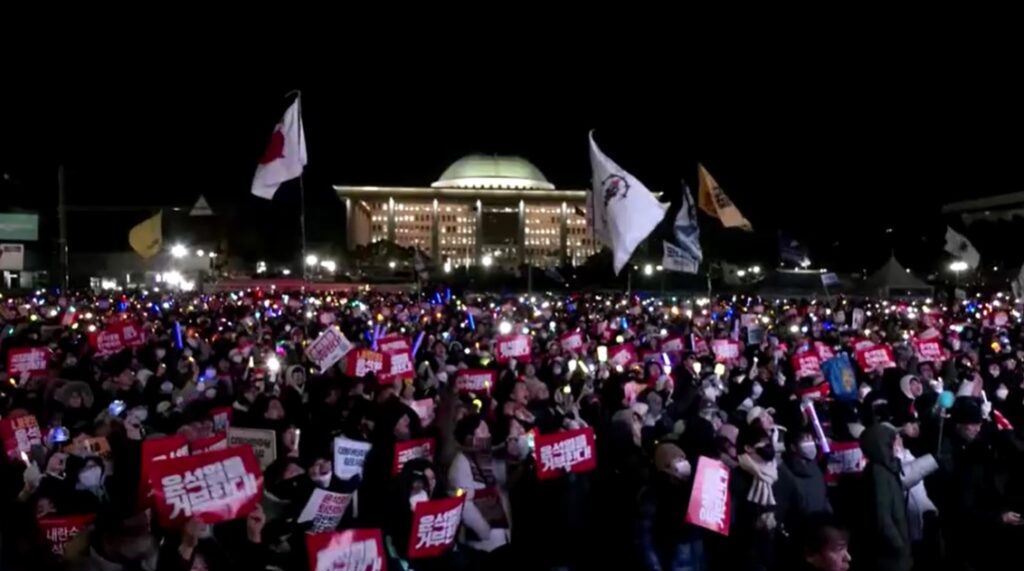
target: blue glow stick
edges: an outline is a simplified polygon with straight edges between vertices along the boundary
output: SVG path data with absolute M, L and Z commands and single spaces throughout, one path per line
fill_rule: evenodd
M 440 295 L 440 293 L 436 292 L 435 291 L 434 297 L 435 303 L 439 305 L 442 303 Z
M 472 313 L 468 312 L 467 313 L 468 320 L 471 328 L 471 330 L 475 331 L 475 320 Z
M 445 293 L 445 302 L 446 304 L 451 302 L 451 290 L 450 288 L 446 288 Z
M 175 321 L 175 335 L 177 347 L 180 351 L 183 347 L 183 342 L 182 338 L 180 322 Z
M 424 337 L 426 331 L 421 331 L 417 337 L 414 343 L 411 354 L 415 358 L 416 353 L 417 354 Z

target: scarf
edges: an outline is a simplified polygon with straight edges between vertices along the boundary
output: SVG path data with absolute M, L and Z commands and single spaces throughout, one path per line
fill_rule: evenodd
M 769 463 L 753 458 L 748 454 L 741 454 L 738 458 L 740 468 L 751 475 L 754 479 L 747 496 L 747 500 L 761 506 L 774 506 L 776 503 L 772 489 L 772 485 L 778 480 L 778 472 L 775 460 Z

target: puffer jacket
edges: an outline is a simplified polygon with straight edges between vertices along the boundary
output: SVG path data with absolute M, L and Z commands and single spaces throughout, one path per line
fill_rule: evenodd
M 888 424 L 875 424 L 866 428 L 860 437 L 861 450 L 869 463 L 864 473 L 864 482 L 873 501 L 867 503 L 871 536 L 866 538 L 864 555 L 868 560 L 867 568 L 883 571 L 909 571 L 912 567 L 911 541 L 909 533 L 906 508 L 907 502 L 904 492 L 900 462 L 895 456 L 894 449 L 896 430 Z

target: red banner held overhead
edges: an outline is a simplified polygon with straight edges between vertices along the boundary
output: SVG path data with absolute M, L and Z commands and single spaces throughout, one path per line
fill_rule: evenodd
M 933 362 L 938 363 L 945 360 L 945 353 L 942 347 L 941 342 L 938 338 L 923 340 L 919 338 L 914 340 L 914 347 L 919 361 L 924 362 Z
M 897 366 L 893 354 L 891 347 L 887 344 L 876 344 L 871 346 L 860 349 L 856 351 L 856 359 L 862 370 L 869 372 L 880 370 Z
M 393 334 L 378 338 L 378 344 L 377 349 L 381 352 L 386 354 L 391 352 L 400 351 L 411 351 L 411 346 L 406 337 L 398 334 Z
M 498 336 L 495 341 L 496 358 L 499 363 L 507 363 L 511 357 L 521 361 L 525 361 L 530 359 L 532 344 L 532 338 L 528 335 L 518 334 Z
M 455 378 L 455 385 L 460 393 L 465 394 L 489 395 L 496 381 L 497 372 L 493 370 L 481 369 L 464 369 L 457 372 Z
M 816 377 L 821 375 L 820 360 L 818 352 L 813 350 L 806 350 L 794 354 L 791 360 L 795 375 L 797 379 L 811 376 Z
M 587 427 L 579 429 L 535 436 L 534 457 L 538 479 L 548 479 L 555 478 L 567 472 L 582 473 L 596 469 L 596 451 L 593 428 Z
M 9 417 L 0 419 L 0 437 L 3 441 L 4 448 L 8 458 L 15 460 L 21 458 L 23 453 L 28 454 L 32 446 L 42 444 L 42 435 L 36 417 L 31 415 L 25 415 L 17 417 Z
M 424 501 L 417 503 L 414 509 L 409 542 L 408 555 L 409 559 L 435 557 L 444 553 L 453 545 L 460 524 L 465 495 L 458 497 Z
M 608 362 L 611 367 L 618 367 L 627 368 L 638 360 L 636 351 L 634 347 L 631 343 L 625 343 L 608 348 Z
M 355 349 L 347 353 L 346 360 L 346 374 L 353 377 L 359 378 L 371 373 L 379 375 L 384 367 L 384 355 L 369 349 Z
M 409 349 L 401 349 L 384 353 L 384 365 L 380 377 L 381 382 L 392 382 L 396 380 L 412 379 L 415 375 L 413 358 Z
M 560 345 L 563 350 L 569 352 L 578 352 L 582 349 L 584 344 L 583 339 L 583 334 L 579 331 L 573 331 L 563 334 L 560 338 Z
M 711 349 L 715 356 L 717 362 L 729 362 L 737 360 L 740 356 L 741 350 L 741 346 L 739 342 L 731 339 L 716 339 L 711 342 Z
M 161 524 L 169 528 L 178 527 L 192 517 L 198 517 L 206 523 L 213 524 L 244 517 L 258 505 L 262 498 L 263 478 L 258 461 L 249 447 L 240 446 L 193 456 L 169 459 L 152 463 L 151 470 L 154 493 L 154 506 Z
M 7 375 L 10 377 L 18 377 L 24 373 L 29 373 L 42 372 L 46 371 L 50 353 L 49 348 L 30 347 L 10 348 L 7 357 Z

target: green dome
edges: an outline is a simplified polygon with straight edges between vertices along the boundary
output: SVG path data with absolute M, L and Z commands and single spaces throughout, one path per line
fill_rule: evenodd
M 551 190 L 555 188 L 534 165 L 521 157 L 509 156 L 496 156 L 475 154 L 463 157 L 448 167 L 437 181 L 431 185 L 436 188 L 510 189 L 538 189 Z

